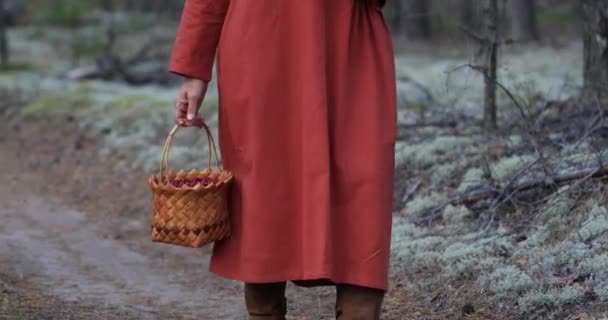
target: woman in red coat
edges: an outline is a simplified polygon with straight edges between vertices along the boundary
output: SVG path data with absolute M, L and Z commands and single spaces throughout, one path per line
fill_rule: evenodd
M 176 105 L 176 119 L 187 120 L 186 125 L 198 125 L 202 121 L 197 114 L 212 74 L 212 67 L 217 50 L 217 75 L 219 95 L 219 144 L 225 168 L 235 173 L 235 184 L 230 201 L 233 230 L 231 238 L 215 243 L 210 270 L 218 275 L 245 282 L 245 300 L 251 319 L 284 319 L 286 311 L 284 294 L 286 280 L 301 285 L 337 285 L 337 313 L 341 319 L 378 319 L 383 296 L 388 287 L 394 164 L 394 146 L 396 135 L 396 104 L 394 62 L 391 39 L 383 18 L 381 0 L 186 0 L 185 6 L 170 63 L 170 71 L 185 77 Z

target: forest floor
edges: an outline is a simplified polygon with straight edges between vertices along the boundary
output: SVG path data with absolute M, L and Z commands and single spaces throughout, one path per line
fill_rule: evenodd
M 145 183 L 147 175 L 142 170 L 121 174 L 113 173 L 111 156 L 101 162 L 97 156 L 98 142 L 79 133 L 72 119 L 64 117 L 15 117 L 0 128 L 0 182 L 1 218 L 0 237 L 0 319 L 245 319 L 240 284 L 213 276 L 206 270 L 210 249 L 195 250 L 154 243 L 149 240 L 150 198 Z M 290 319 L 331 319 L 333 304 L 328 289 L 304 290 L 298 287 L 289 288 Z
M 480 130 L 480 75 L 461 66 L 469 61 L 467 54 L 442 52 L 429 55 L 422 52 L 397 57 L 400 133 L 396 148 L 395 206 L 392 251 L 391 287 L 384 306 L 384 320 L 497 319 L 542 319 L 597 320 L 608 318 L 608 200 L 605 176 L 586 176 L 558 185 L 554 180 L 584 169 L 604 169 L 608 146 L 608 122 L 601 104 L 573 101 L 580 86 L 581 55 L 580 42 L 565 41 L 558 45 L 536 45 L 505 50 L 501 56 L 500 81 L 512 92 L 520 107 L 502 92 L 499 96 L 499 131 L 489 135 Z M 171 107 L 176 88 L 165 86 L 129 86 L 117 81 L 70 81 L 60 77 L 74 63 L 67 60 L 72 37 L 64 31 L 26 28 L 11 33 L 14 56 L 37 64 L 0 74 L 0 182 L 0 319 L 245 319 L 240 283 L 217 278 L 208 272 L 209 248 L 198 250 L 152 243 L 149 238 L 150 196 L 145 181 L 157 168 L 162 143 L 171 123 Z M 332 319 L 333 296 L 330 288 L 306 289 L 290 285 L 288 292 L 290 319 Z M 206 150 L 199 134 L 183 130 L 171 150 L 172 164 L 182 168 L 197 167 Z M 213 130 L 217 128 L 217 102 L 212 89 L 201 110 Z M 447 200 L 490 190 L 488 199 L 444 205 Z M 120 51 L 144 38 L 135 33 L 122 40 Z M 524 193 L 514 187 L 540 181 L 547 182 Z

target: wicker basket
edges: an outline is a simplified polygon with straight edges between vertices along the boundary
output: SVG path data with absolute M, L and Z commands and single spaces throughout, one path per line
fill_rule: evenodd
M 168 153 L 173 137 L 181 126 L 175 125 L 170 132 L 166 140 L 162 153 L 159 174 L 149 177 L 148 183 L 153 195 L 151 235 L 152 241 L 197 248 L 201 247 L 208 243 L 228 237 L 231 231 L 227 203 L 227 198 L 233 175 L 219 167 L 216 147 L 211 132 L 207 126 L 203 124 L 209 143 L 208 167 L 202 171 L 194 169 L 188 172 L 182 170 L 176 173 L 172 173 L 169 168 Z M 212 152 L 215 155 L 216 168 L 212 170 L 211 165 Z M 199 183 L 195 181 L 186 179 L 198 179 Z

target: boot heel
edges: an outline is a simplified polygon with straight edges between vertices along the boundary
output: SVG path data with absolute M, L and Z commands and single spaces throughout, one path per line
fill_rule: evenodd
M 245 283 L 245 300 L 247 309 L 249 316 L 249 320 L 284 320 L 287 312 L 287 302 L 285 296 L 285 289 L 286 283 L 253 284 Z

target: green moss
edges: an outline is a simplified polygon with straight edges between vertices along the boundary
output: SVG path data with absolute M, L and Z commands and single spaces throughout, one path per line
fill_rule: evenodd
M 40 27 L 36 27 L 35 29 L 30 32 L 26 35 L 26 39 L 32 41 L 40 41 L 44 40 L 47 36 L 47 32 L 42 28 Z
M 93 104 L 92 100 L 85 96 L 74 94 L 68 94 L 64 95 L 49 95 L 37 100 L 23 108 L 23 114 L 29 114 L 42 113 L 54 111 L 69 110 L 81 111 L 85 108 L 90 106 Z
M 25 316 L 22 311 L 15 309 L 9 305 L 7 308 L 5 308 L 3 305 L 3 309 L 0 309 L 0 316 L 3 316 L 3 319 L 18 320 L 22 320 L 26 319 Z M 8 309 L 7 310 L 3 310 L 6 309 Z
M 130 34 L 132 33 L 136 33 L 148 30 L 149 28 L 153 27 L 153 24 L 145 17 L 141 15 L 130 15 L 129 19 L 125 20 L 126 25 L 122 26 L 120 26 L 122 31 L 123 30 Z
M 577 19 L 577 15 L 572 11 L 540 11 L 537 15 L 538 23 L 544 25 L 562 25 L 567 22 L 572 22 Z
M 112 109 L 116 108 L 123 109 L 130 109 L 136 106 L 144 105 L 151 108 L 167 108 L 171 107 L 171 103 L 160 99 L 148 96 L 136 95 L 129 95 L 127 96 L 118 96 L 111 100 L 107 105 Z
M 20 74 L 25 72 L 34 71 L 35 71 L 41 68 L 37 65 L 33 63 L 28 62 L 25 62 L 21 63 L 10 63 L 6 66 L 5 66 L 1 69 L 0 70 L 0 75 L 4 78 L 11 79 L 15 80 L 12 77 L 15 75 Z
M 408 102 L 400 105 L 399 107 L 400 109 L 409 110 L 413 111 L 419 114 L 423 114 L 427 111 L 429 110 L 431 105 L 427 102 L 417 101 L 419 102 Z
M 106 37 L 101 30 L 95 29 L 97 30 L 86 32 L 78 32 L 72 40 L 72 48 L 74 56 L 79 57 L 93 57 L 97 56 L 105 50 L 106 42 Z
M 45 5 L 42 10 L 38 9 L 36 12 L 41 14 L 42 19 L 49 23 L 64 26 L 76 26 L 82 23 L 83 17 L 95 7 L 83 1 L 67 0 L 57 0 Z
M 207 117 L 217 111 L 219 103 L 218 102 L 218 98 L 215 96 L 211 97 L 206 97 L 199 111 L 202 116 Z

